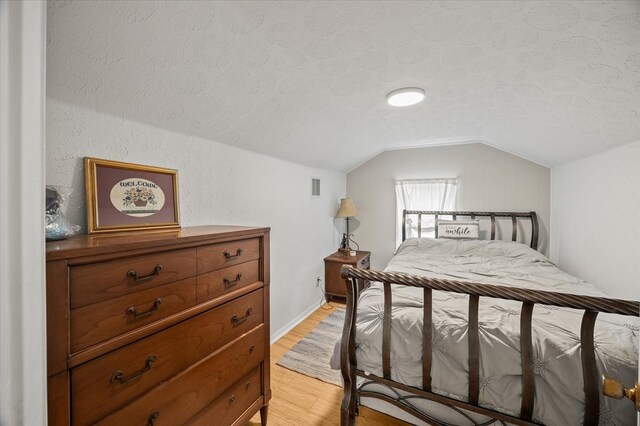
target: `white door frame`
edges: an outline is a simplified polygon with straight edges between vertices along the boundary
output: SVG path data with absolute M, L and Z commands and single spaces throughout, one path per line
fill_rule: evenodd
M 0 425 L 47 425 L 45 264 L 44 241 L 44 203 L 46 40 L 46 3 L 42 1 L 12 1 L 0 0 Z

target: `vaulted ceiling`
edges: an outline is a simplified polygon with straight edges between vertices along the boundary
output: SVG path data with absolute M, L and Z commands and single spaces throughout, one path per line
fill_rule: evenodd
M 479 140 L 534 161 L 552 166 L 640 139 L 640 0 L 628 1 L 519 1 L 321 2 L 55 1 L 49 2 L 48 24 L 47 89 L 49 97 L 167 129 L 318 167 L 347 171 L 384 149 Z M 413 107 L 393 108 L 385 104 L 386 93 L 405 86 L 419 86 L 427 92 L 426 101 Z

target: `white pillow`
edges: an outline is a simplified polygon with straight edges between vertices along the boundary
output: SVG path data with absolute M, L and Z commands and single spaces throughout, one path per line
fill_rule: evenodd
M 479 239 L 479 220 L 459 220 L 455 221 L 451 220 L 438 220 L 437 227 L 438 225 L 438 238 L 459 239 Z

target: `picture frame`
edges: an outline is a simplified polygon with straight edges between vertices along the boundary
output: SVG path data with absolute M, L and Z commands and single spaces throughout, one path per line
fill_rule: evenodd
M 87 225 L 89 234 L 110 232 L 178 228 L 180 227 L 179 215 L 178 170 L 151 166 L 86 157 L 84 158 L 85 172 L 87 215 Z

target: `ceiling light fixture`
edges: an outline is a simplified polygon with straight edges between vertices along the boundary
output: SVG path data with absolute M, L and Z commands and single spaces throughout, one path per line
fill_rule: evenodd
M 403 88 L 393 91 L 387 95 L 387 101 L 389 105 L 399 107 L 408 106 L 416 104 L 422 101 L 425 97 L 425 91 L 422 89 L 414 87 L 408 88 Z

